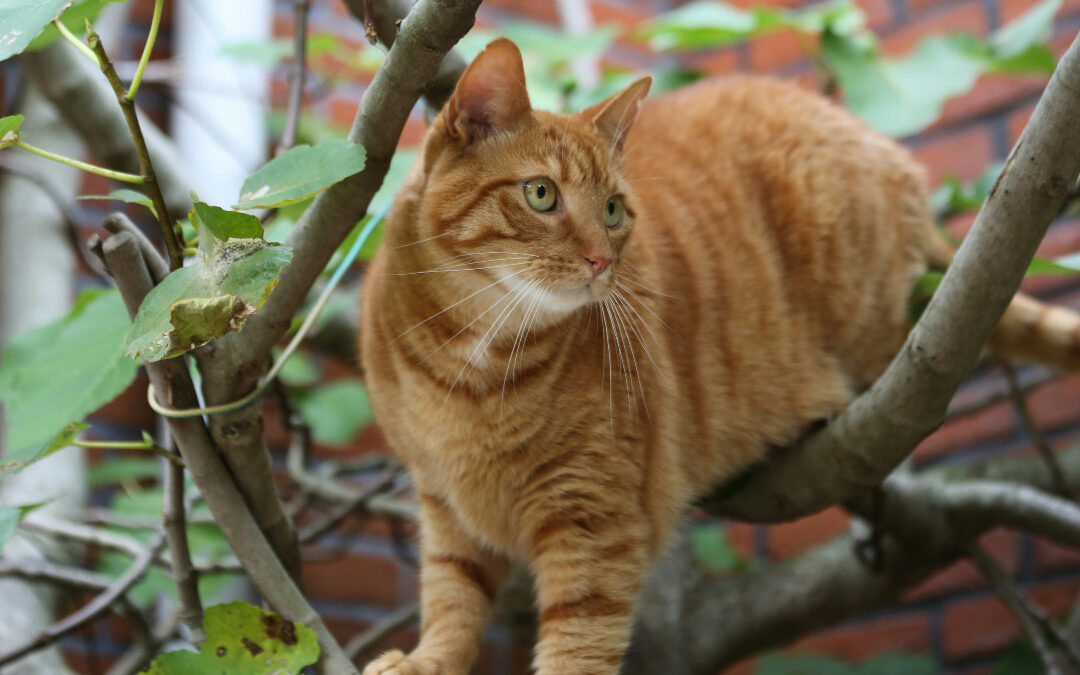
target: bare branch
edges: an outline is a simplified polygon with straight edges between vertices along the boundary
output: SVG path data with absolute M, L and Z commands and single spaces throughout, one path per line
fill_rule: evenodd
M 967 554 L 990 583 L 1001 600 L 1012 612 L 1037 653 L 1047 675 L 1061 675 L 1072 671 L 1063 664 L 1063 657 L 1074 658 L 1069 654 L 1061 654 L 1047 640 L 1047 634 L 1055 635 L 1062 646 L 1067 646 L 1056 634 L 1051 623 L 1043 613 L 1035 608 L 1030 601 L 988 554 L 976 545 L 970 545 Z M 1080 666 L 1079 662 L 1071 666 Z
M 43 647 L 72 632 L 101 614 L 122 597 L 145 573 L 154 558 L 164 545 L 165 541 L 164 533 L 160 533 L 149 543 L 126 571 L 104 591 L 83 607 L 51 626 L 29 643 L 0 654 L 0 666 L 5 665 Z
M 101 591 L 107 589 L 112 580 L 107 576 L 78 568 L 37 561 L 0 561 L 0 576 L 17 576 L 25 579 L 46 581 L 68 587 Z
M 367 2 L 363 0 L 345 0 L 346 5 L 352 15 L 365 24 L 365 32 L 369 23 L 369 17 L 379 41 L 388 47 L 392 46 L 399 31 L 399 25 L 414 3 L 410 0 L 382 0 L 372 3 L 370 14 L 366 8 Z M 422 95 L 431 114 L 437 113 L 448 99 L 467 64 L 457 51 L 450 49 L 445 55 L 432 83 Z
M 163 524 L 167 537 L 172 560 L 171 569 L 180 605 L 180 617 L 191 633 L 191 640 L 197 644 L 205 640 L 206 636 L 202 623 L 203 609 L 198 590 L 198 573 L 192 565 L 186 527 L 187 505 L 184 498 L 184 470 L 171 462 L 162 468 L 165 472 L 163 484 L 164 499 L 163 516 Z
M 129 134 L 134 144 L 141 174 L 145 182 L 141 186 L 148 194 L 154 206 L 155 215 L 161 226 L 169 256 L 171 269 L 178 269 L 183 266 L 182 254 L 184 246 L 182 235 L 172 221 L 154 168 L 133 101 L 126 96 L 126 91 L 109 58 L 99 37 L 87 24 L 88 42 L 98 59 L 100 68 L 112 88 L 126 120 Z
M 22 68 L 57 109 L 68 124 L 77 131 L 93 155 L 105 165 L 136 173 L 139 166 L 137 154 L 115 96 L 92 65 L 62 40 L 42 50 L 24 52 L 17 57 Z M 186 213 L 191 207 L 187 178 L 177 152 L 169 139 L 149 121 L 143 121 L 143 128 L 152 161 L 157 171 L 166 200 L 171 212 Z
M 1001 359 L 1001 363 L 1008 385 L 1010 394 L 1024 430 L 1043 459 L 1054 481 L 1056 490 L 1067 495 L 1075 501 L 1076 497 L 1067 486 L 1060 466 L 1057 461 L 1055 453 L 1047 441 L 1045 435 L 1037 425 L 1031 412 L 1024 392 L 1019 383 L 1015 369 L 1011 364 Z
M 133 675 L 143 669 L 147 662 L 151 660 L 160 647 L 175 634 L 180 623 L 180 612 L 173 612 L 164 617 L 147 637 L 134 645 L 107 670 L 107 675 Z
M 290 89 L 283 132 L 276 150 L 278 155 L 295 145 L 303 100 L 307 68 L 306 60 L 307 36 L 307 22 L 310 5 L 310 0 L 294 0 L 293 4 L 294 12 L 294 46 L 293 61 L 289 77 L 290 83 Z
M 201 419 L 197 418 L 169 419 L 170 431 L 192 476 L 231 546 L 258 590 L 276 611 L 311 628 L 317 636 L 322 652 L 320 663 L 333 673 L 356 673 L 356 669 L 345 657 L 340 647 L 292 579 L 263 534 L 217 452 Z M 135 315 L 142 300 L 153 286 L 135 241 L 126 232 L 112 236 L 105 244 L 104 253 L 131 316 Z M 194 388 L 183 359 L 170 359 L 146 365 L 146 369 L 157 394 L 165 405 L 175 408 L 189 408 L 197 404 Z
M 1025 130 L 931 302 L 885 374 L 823 430 L 780 454 L 755 474 L 733 498 L 712 500 L 714 510 L 746 520 L 775 522 L 799 517 L 846 500 L 881 481 L 944 417 L 950 399 L 974 363 L 1009 301 L 1016 291 L 1035 250 L 1080 172 L 1080 135 L 1075 134 L 1074 112 L 1080 105 L 1080 35 L 1063 57 Z M 814 475 L 829 480 L 811 480 Z

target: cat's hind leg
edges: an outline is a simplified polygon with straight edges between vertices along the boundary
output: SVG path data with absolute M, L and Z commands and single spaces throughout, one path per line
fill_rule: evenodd
M 467 675 L 477 655 L 482 634 L 487 623 L 492 602 L 508 570 L 508 560 L 481 547 L 461 527 L 456 517 L 447 505 L 438 499 L 421 495 L 421 638 L 417 647 L 407 656 L 396 650 L 384 654 L 366 667 L 362 675 Z

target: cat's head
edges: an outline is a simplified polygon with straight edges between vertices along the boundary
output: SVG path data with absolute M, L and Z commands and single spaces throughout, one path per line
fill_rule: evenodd
M 628 133 L 652 81 L 644 77 L 609 99 L 574 115 L 558 115 L 530 108 L 521 56 L 513 42 L 499 38 L 488 45 L 462 75 L 450 100 L 436 118 L 425 142 L 420 190 L 416 191 L 415 235 L 425 243 L 428 264 L 452 270 L 457 284 L 465 274 L 478 289 L 487 284 L 534 299 L 536 308 L 559 315 L 608 297 L 637 211 L 621 162 Z

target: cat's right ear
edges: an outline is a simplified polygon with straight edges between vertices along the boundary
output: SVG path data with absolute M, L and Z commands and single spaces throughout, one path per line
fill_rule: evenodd
M 503 37 L 490 42 L 464 72 L 457 84 L 446 110 L 446 129 L 448 134 L 470 144 L 497 133 L 514 129 L 529 117 L 531 108 L 526 88 L 524 70 L 520 53 L 515 44 Z

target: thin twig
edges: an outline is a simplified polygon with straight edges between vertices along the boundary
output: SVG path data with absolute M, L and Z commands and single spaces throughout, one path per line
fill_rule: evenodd
M 292 67 L 290 74 L 290 88 L 284 127 L 281 138 L 276 150 L 277 155 L 282 153 L 295 145 L 303 100 L 307 68 L 306 62 L 307 34 L 307 21 L 310 5 L 309 0 L 294 0 L 294 51 Z
M 1045 435 L 1037 425 L 1028 405 L 1025 394 L 1019 383 L 1015 370 L 1011 363 L 1001 358 L 1000 362 L 1017 413 L 1020 419 L 1022 427 L 1044 461 L 1051 476 L 1055 489 L 1059 494 L 1075 501 L 1077 497 L 1069 488 L 1055 453 L 1047 441 Z
M 125 89 L 96 32 L 88 25 L 88 43 L 98 57 L 102 71 L 113 90 L 125 117 L 139 160 L 140 169 L 145 182 L 144 187 L 154 206 L 154 210 L 163 232 L 170 262 L 170 269 L 179 269 L 183 264 L 182 252 L 185 247 L 183 241 L 182 235 L 173 224 L 154 169 L 133 101 L 127 98 Z
M 1070 649 L 1064 637 L 1042 611 L 1032 605 L 1030 601 L 996 563 L 978 544 L 972 544 L 967 547 L 967 554 L 991 584 L 1001 600 L 1012 612 L 1036 651 L 1047 675 L 1056 675 L 1072 671 L 1064 668 L 1062 656 L 1072 661 L 1074 666 L 1080 666 L 1080 662 Z M 1057 644 L 1052 646 L 1047 638 L 1052 637 Z M 1055 647 L 1063 648 L 1062 654 Z
M 198 572 L 193 568 L 186 528 L 187 505 L 184 498 L 184 468 L 168 462 L 163 468 L 165 473 L 163 483 L 164 497 L 163 524 L 168 540 L 172 560 L 171 571 L 177 590 L 181 618 L 190 631 L 192 641 L 198 644 L 205 640 L 206 636 L 203 626 L 203 610 L 198 589 Z
M 101 591 L 107 589 L 112 579 L 104 575 L 73 567 L 69 567 L 46 562 L 34 561 L 6 561 L 0 561 L 0 576 L 13 576 L 36 581 L 44 581 L 68 587 Z
M 136 583 L 141 579 L 166 542 L 164 532 L 159 532 L 151 542 L 147 545 L 124 573 L 104 591 L 80 609 L 49 627 L 29 642 L 4 653 L 0 654 L 0 666 L 8 664 L 50 644 L 96 618 L 116 602 Z
M 406 624 L 416 619 L 419 615 L 419 606 L 415 603 L 397 608 L 396 610 L 373 625 L 366 631 L 358 635 L 349 641 L 344 648 L 345 653 L 351 660 L 355 660 L 381 640 Z

